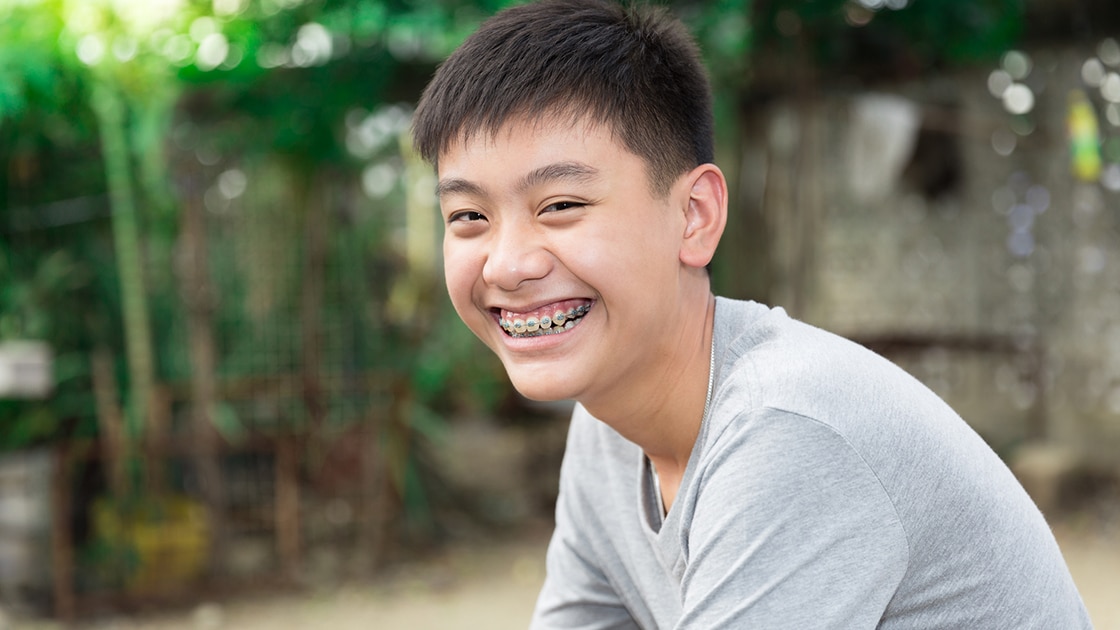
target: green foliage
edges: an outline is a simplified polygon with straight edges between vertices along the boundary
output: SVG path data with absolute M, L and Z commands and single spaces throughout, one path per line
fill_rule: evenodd
M 65 62 L 54 44 L 61 30 L 61 22 L 51 13 L 26 10 L 10 10 L 0 22 L 0 119 L 15 118 L 27 113 L 33 103 L 57 107 L 62 105 L 59 67 Z
M 759 52 L 766 54 L 776 51 L 807 48 L 809 58 L 826 78 L 834 72 L 877 73 L 881 79 L 885 67 L 913 74 L 931 68 L 973 63 L 997 57 L 1016 43 L 1024 28 L 1025 9 L 1023 0 L 900 0 L 896 1 L 818 0 L 779 0 L 759 4 L 755 18 Z
M 12 242 L 0 236 L 0 312 L 0 340 L 23 339 L 49 340 L 54 348 L 54 392 L 50 400 L 0 400 L 0 450 L 20 448 L 51 441 L 65 435 L 92 434 L 92 418 L 89 413 L 93 404 L 89 386 L 87 353 L 91 327 L 95 318 L 87 310 L 94 300 L 97 270 L 80 256 L 88 243 L 77 242 L 74 249 L 45 250 L 41 258 L 27 255 L 32 252 L 13 247 Z
M 13 275 L 9 281 L 0 287 L 0 302 L 4 307 L 0 314 L 0 338 L 43 338 L 49 336 L 63 336 L 68 334 L 65 309 L 72 304 L 69 298 L 73 293 L 88 287 L 90 281 L 89 270 L 75 261 L 70 251 L 58 250 L 37 261 L 28 278 L 18 278 Z
M 742 85 L 747 79 L 750 56 L 756 37 L 753 26 L 751 13 L 754 3 L 750 0 L 719 0 L 709 3 L 677 3 L 669 5 L 692 29 L 698 40 L 717 89 L 717 98 L 719 89 Z

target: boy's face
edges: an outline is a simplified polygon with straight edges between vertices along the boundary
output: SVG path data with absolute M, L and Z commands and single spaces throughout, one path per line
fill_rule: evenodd
M 444 243 L 446 281 L 452 303 L 467 326 L 500 357 L 515 387 L 526 397 L 541 400 L 574 399 L 586 403 L 632 390 L 627 387 L 671 367 L 663 365 L 679 333 L 664 324 L 675 321 L 682 307 L 680 250 L 689 196 L 682 176 L 663 199 L 652 195 L 644 162 L 617 142 L 606 127 L 593 124 L 530 124 L 514 121 L 495 134 L 481 133 L 441 154 L 438 165 L 440 204 L 446 225 Z

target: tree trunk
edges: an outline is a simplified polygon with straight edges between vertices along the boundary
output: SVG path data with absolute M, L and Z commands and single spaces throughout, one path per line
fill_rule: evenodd
M 304 222 L 304 256 L 300 308 L 302 367 L 302 394 L 308 420 L 310 458 L 313 463 L 317 463 L 323 452 L 321 440 L 327 410 L 326 395 L 323 382 L 322 319 L 328 236 L 331 210 L 328 185 L 324 177 L 318 176 L 305 187 L 304 204 L 306 211 Z

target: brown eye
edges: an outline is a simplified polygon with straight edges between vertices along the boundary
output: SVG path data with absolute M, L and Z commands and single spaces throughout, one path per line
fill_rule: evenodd
M 554 212 L 583 206 L 583 203 L 572 201 L 561 201 L 549 205 L 543 209 L 543 212 Z
M 485 218 L 481 213 L 474 211 L 464 211 L 453 214 L 448 221 L 449 223 L 460 222 L 470 222 L 482 220 Z

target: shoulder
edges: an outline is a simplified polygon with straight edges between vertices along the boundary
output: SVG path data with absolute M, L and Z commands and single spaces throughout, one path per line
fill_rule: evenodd
M 768 309 L 755 304 L 721 300 L 717 307 L 719 345 L 712 403 L 712 415 L 711 438 L 727 429 L 732 419 L 745 412 L 768 408 L 782 410 L 829 426 L 861 448 L 866 437 L 879 444 L 877 437 L 884 430 L 906 430 L 915 419 L 934 431 L 961 431 L 965 425 L 954 411 L 925 386 L 899 367 L 864 347 L 838 335 L 791 318 L 781 309 Z
M 905 529 L 894 505 L 874 471 L 842 435 L 824 423 L 783 410 L 763 408 L 741 413 L 717 442 L 702 455 L 692 479 L 673 508 L 680 509 L 680 544 L 686 568 L 681 579 L 687 614 L 704 621 L 713 613 L 707 603 L 713 593 L 726 593 L 728 600 L 717 608 L 733 607 L 738 618 L 771 625 L 779 619 L 793 627 L 869 627 L 878 620 L 909 566 L 910 552 Z
M 825 495 L 846 498 L 834 506 L 842 512 L 853 513 L 852 506 L 875 508 L 889 521 L 898 521 L 893 501 L 880 478 L 879 473 L 857 445 L 834 427 L 815 418 L 782 409 L 759 407 L 754 409 L 732 412 L 734 416 L 720 421 L 727 428 L 717 436 L 713 436 L 699 449 L 693 478 L 690 485 L 696 507 L 708 504 L 715 509 L 730 507 L 741 500 L 745 507 L 766 506 L 787 513 L 801 505 L 817 514 L 824 505 L 833 505 L 832 501 L 824 501 Z

